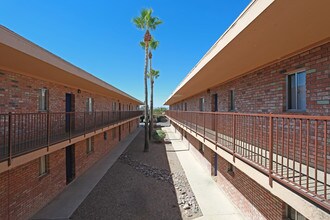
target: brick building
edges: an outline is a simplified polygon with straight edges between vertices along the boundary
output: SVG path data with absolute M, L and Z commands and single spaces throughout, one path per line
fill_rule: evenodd
M 215 176 L 215 180 L 247 218 L 256 219 L 330 219 L 330 116 L 330 31 L 329 27 L 330 16 L 326 11 L 330 6 L 330 1 L 286 1 L 282 0 L 268 1 L 255 0 L 248 6 L 191 71 L 164 104 L 171 106 L 167 113 L 176 131 L 182 133 L 182 138 L 188 145 L 192 146 L 191 151 L 210 174 Z
M 111 150 L 116 144 L 137 128 L 141 113 L 137 107 L 143 103 L 133 97 L 108 84 L 32 43 L 0 25 L 0 202 L 0 219 L 26 219 L 30 217 L 62 191 L 71 182 L 79 176 Z

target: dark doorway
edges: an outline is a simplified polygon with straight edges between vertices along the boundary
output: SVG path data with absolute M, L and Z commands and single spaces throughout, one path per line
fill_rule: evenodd
M 217 112 L 218 110 L 218 94 L 214 94 L 212 95 L 211 108 L 212 113 L 213 112 Z
M 76 111 L 75 110 L 75 98 L 74 94 L 68 93 L 66 93 L 65 97 L 66 103 L 65 108 L 66 116 L 66 120 L 65 125 L 66 123 L 65 129 L 66 127 L 66 132 L 72 131 L 74 128 L 74 118 L 75 118 L 72 112 Z
M 75 177 L 75 146 L 73 145 L 69 145 L 71 146 L 66 147 L 66 182 L 67 184 L 71 182 Z

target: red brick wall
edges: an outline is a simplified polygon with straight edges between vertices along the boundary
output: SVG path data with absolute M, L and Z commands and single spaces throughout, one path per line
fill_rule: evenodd
M 218 156 L 218 183 L 224 191 L 231 199 L 234 203 L 242 212 L 246 216 L 251 219 L 255 219 L 261 214 L 264 218 L 277 220 L 280 219 L 284 219 L 285 203 L 280 199 L 273 195 L 268 191 L 261 186 L 255 181 L 247 176 L 245 173 L 234 167 L 234 173 L 228 173 L 228 162 L 222 157 Z
M 30 217 L 50 201 L 66 187 L 66 170 L 65 149 L 62 149 L 49 155 L 49 166 L 50 170 L 48 174 L 42 177 L 39 177 L 39 158 L 23 165 L 6 172 L 0 173 L 0 219 L 7 219 L 9 214 L 10 219 L 26 219 Z M 82 174 L 95 163 L 114 148 L 114 147 L 119 141 L 118 127 L 113 129 L 115 132 L 115 137 L 113 139 L 112 130 L 107 130 L 107 140 L 104 140 L 104 134 L 102 133 L 94 136 L 94 151 L 88 154 L 87 153 L 86 139 L 75 144 L 75 168 L 76 178 Z M 129 133 L 128 122 L 121 127 L 126 127 L 121 136 L 123 140 Z M 138 124 L 137 119 L 131 122 L 132 127 L 131 131 L 133 132 L 136 128 Z
M 112 102 L 117 102 L 117 108 L 120 101 L 122 107 L 121 110 L 124 111 L 128 110 L 129 102 L 99 95 L 86 91 L 81 91 L 79 94 L 77 89 L 30 77 L 23 75 L 0 70 L 0 113 L 15 112 L 37 112 L 39 108 L 38 95 L 39 97 L 39 89 L 46 88 L 49 90 L 49 110 L 52 112 L 65 112 L 65 93 L 71 93 L 75 95 L 75 112 L 82 112 L 86 111 L 86 100 L 90 97 L 94 99 L 94 111 L 108 111 L 112 110 Z
M 243 215 L 250 219 L 283 219 L 285 212 L 285 203 L 265 189 L 252 179 L 235 167 L 233 175 L 228 173 L 228 162 L 217 154 L 218 159 L 217 174 L 217 182 L 222 190 L 225 192 L 232 201 L 241 211 Z M 206 146 L 203 155 L 204 159 L 208 161 L 212 165 L 209 173 L 213 175 L 214 171 L 213 169 L 214 163 L 214 152 Z M 191 146 L 199 150 L 199 141 L 194 136 L 187 133 L 186 138 L 189 142 Z M 173 126 L 178 130 L 175 132 L 182 132 L 182 129 L 173 122 Z
M 0 174 L 1 191 L 0 192 L 0 219 L 8 219 L 8 211 L 9 213 L 10 219 L 26 219 L 46 204 L 60 192 L 65 188 L 66 182 L 65 157 L 65 150 L 63 149 L 49 155 L 49 168 L 50 166 L 49 174 L 41 177 L 39 177 L 39 158 L 14 169 Z
M 182 110 L 183 103 L 187 102 L 187 111 L 199 111 L 199 98 L 204 97 L 205 101 L 205 111 L 211 111 L 211 94 L 218 93 L 218 110 L 224 112 L 229 111 L 229 91 L 234 89 L 235 97 L 235 111 L 239 112 L 254 113 L 265 112 L 282 113 L 286 113 L 286 73 L 302 68 L 306 68 L 306 96 L 307 106 L 305 114 L 316 115 L 330 115 L 330 43 L 313 48 L 307 51 L 278 62 L 265 67 L 223 84 L 211 89 L 209 93 L 205 92 L 199 94 L 171 106 L 171 109 L 178 109 Z

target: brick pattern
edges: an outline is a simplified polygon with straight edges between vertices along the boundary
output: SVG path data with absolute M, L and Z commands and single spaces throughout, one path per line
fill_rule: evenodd
M 172 110 L 184 110 L 184 103 L 187 103 L 187 111 L 199 111 L 199 100 L 202 96 L 205 100 L 205 111 L 211 111 L 212 104 L 211 99 L 212 94 L 218 93 L 218 110 L 222 112 L 229 112 L 229 94 L 230 90 L 234 90 L 235 104 L 235 111 L 249 113 L 289 113 L 286 109 L 286 73 L 304 68 L 306 69 L 306 97 L 307 105 L 306 112 L 300 114 L 317 115 L 330 115 L 330 43 L 327 43 L 265 67 L 223 84 L 211 89 L 209 93 L 207 91 L 193 96 L 185 100 L 170 106 Z
M 217 182 L 219 186 L 226 194 L 247 219 L 284 219 L 285 215 L 285 203 L 280 199 L 272 194 L 240 170 L 234 167 L 234 173 L 228 173 L 228 161 L 218 155 L 217 162 L 218 162 L 217 171 Z M 209 147 L 205 147 L 203 155 L 203 158 L 212 164 L 211 169 L 209 173 L 213 175 L 214 173 L 214 161 L 215 153 Z M 187 133 L 183 134 L 191 146 L 199 150 L 199 140 L 194 136 Z M 172 125 L 176 128 L 177 132 L 182 132 L 182 129 L 174 123 Z
M 66 183 L 65 156 L 65 150 L 63 149 L 49 155 L 49 167 L 50 169 L 48 174 L 43 176 L 39 176 L 39 158 L 14 169 L 0 174 L 1 189 L 0 200 L 1 200 L 0 207 L 0 219 L 25 219 L 33 214 L 57 195 L 61 191 L 65 188 Z
M 49 165 L 50 169 L 48 174 L 41 177 L 39 175 L 39 159 L 31 161 L 23 165 L 5 172 L 0 173 L 0 219 L 26 219 L 30 217 L 51 200 L 66 187 L 66 172 L 65 149 L 61 149 L 49 155 Z M 39 90 L 46 87 L 49 91 L 49 112 L 65 112 L 65 96 L 67 92 L 75 95 L 74 108 L 75 112 L 82 112 L 86 111 L 86 102 L 89 97 L 93 98 L 93 111 L 112 111 L 112 102 L 116 102 L 117 110 L 120 102 L 122 111 L 133 110 L 137 110 L 129 102 L 99 95 L 86 91 L 80 91 L 78 94 L 78 89 L 72 88 L 23 75 L 0 70 L 0 113 L 17 112 L 15 113 L 38 112 L 39 108 Z M 75 144 L 75 168 L 76 178 L 83 173 L 96 162 L 110 151 L 119 141 L 119 128 L 116 126 L 114 138 L 111 130 L 107 131 L 107 140 L 104 140 L 104 133 L 94 136 L 94 151 L 88 154 L 86 150 L 86 139 Z M 138 125 L 138 119 L 120 126 L 122 130 L 120 139 L 124 139 L 129 133 L 134 131 Z
M 121 111 L 128 111 L 130 105 L 132 110 L 136 110 L 136 107 L 133 109 L 132 104 L 126 101 L 116 99 L 110 97 L 106 97 L 86 91 L 81 91 L 78 94 L 78 89 L 46 81 L 15 73 L 0 70 L 0 113 L 15 112 L 19 113 L 30 112 L 38 112 L 39 108 L 39 90 L 46 87 L 49 91 L 49 112 L 65 112 L 65 93 L 75 94 L 75 112 L 82 112 L 86 111 L 86 104 L 87 98 L 93 98 L 94 107 L 94 111 L 111 111 L 113 102 L 117 102 L 116 106 L 118 111 L 119 102 L 121 105 Z
M 244 215 L 251 219 L 284 219 L 283 212 L 285 208 L 285 203 L 280 199 L 272 194 L 257 183 L 257 182 L 250 178 L 243 172 L 235 167 L 233 173 L 228 173 L 228 162 L 222 157 L 218 156 L 218 173 L 217 182 L 224 191 L 231 199 L 236 206 L 241 210 Z
M 25 219 L 29 218 L 61 192 L 66 186 L 66 170 L 65 149 L 61 149 L 49 155 L 49 173 L 41 177 L 39 175 L 39 158 L 16 168 L 0 174 L 0 219 Z M 118 127 L 112 129 L 116 132 L 114 139 L 112 135 L 112 130 L 107 130 L 107 140 L 104 140 L 104 134 L 102 133 L 94 136 L 94 151 L 88 154 L 87 153 L 86 139 L 75 144 L 75 168 L 76 178 L 82 174 L 105 155 L 111 151 L 115 145 L 119 143 Z M 122 125 L 128 128 L 121 134 L 122 140 L 129 134 L 128 123 Z M 131 121 L 132 131 L 133 131 L 138 127 L 138 120 Z

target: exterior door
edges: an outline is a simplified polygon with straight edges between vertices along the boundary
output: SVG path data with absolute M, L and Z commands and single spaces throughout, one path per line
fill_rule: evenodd
M 218 110 L 218 94 L 214 94 L 212 95 L 211 108 L 212 113 L 213 112 L 217 112 Z
M 65 107 L 66 116 L 65 117 L 65 124 L 66 132 L 69 132 L 71 128 L 71 132 L 74 128 L 74 115 L 70 112 L 74 112 L 75 108 L 74 103 L 75 105 L 74 97 L 75 99 L 74 94 L 68 93 L 66 93 L 65 98 L 66 102 Z
M 75 177 L 75 146 L 73 145 L 69 145 L 71 146 L 66 147 L 66 183 L 69 184 Z

